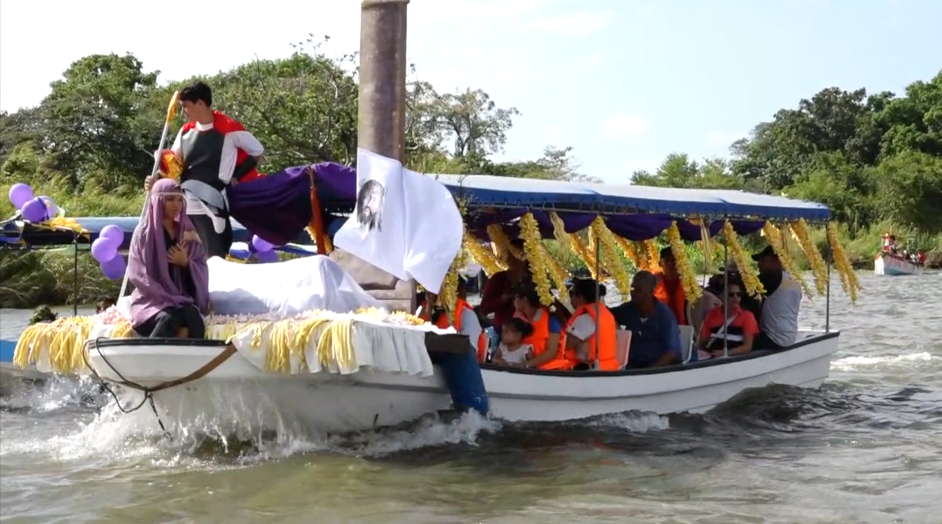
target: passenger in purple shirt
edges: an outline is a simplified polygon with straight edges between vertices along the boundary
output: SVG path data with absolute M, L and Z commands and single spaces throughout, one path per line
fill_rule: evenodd
M 640 271 L 634 276 L 631 287 L 631 298 L 630 302 L 614 307 L 611 311 L 617 323 L 632 332 L 627 369 L 661 367 L 681 362 L 681 348 L 678 324 L 672 311 L 655 297 L 654 293 L 657 283 L 655 275 L 648 271 Z

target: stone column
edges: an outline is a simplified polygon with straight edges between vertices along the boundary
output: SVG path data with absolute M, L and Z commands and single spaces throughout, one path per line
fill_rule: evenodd
M 406 46 L 407 8 L 409 0 L 363 0 L 361 6 L 360 62 L 358 113 L 358 146 L 383 156 L 403 161 L 405 144 Z M 338 249 L 330 256 L 342 266 L 375 298 L 383 301 L 388 308 L 414 313 L 417 307 L 415 301 L 416 283 L 401 281 L 374 266 Z
M 378 154 L 403 161 L 405 141 L 406 49 L 407 6 L 410 0 L 363 0 L 361 10 L 360 59 L 358 115 L 358 146 Z

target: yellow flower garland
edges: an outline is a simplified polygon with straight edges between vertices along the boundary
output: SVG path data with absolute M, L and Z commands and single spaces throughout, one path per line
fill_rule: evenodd
M 725 241 L 734 260 L 741 276 L 745 290 L 750 296 L 764 295 L 766 291 L 758 278 L 757 271 L 750 263 L 741 246 L 738 242 L 738 237 L 730 221 L 726 220 L 723 226 L 723 233 Z
M 547 263 L 543 256 L 544 248 L 536 219 L 528 212 L 522 216 L 519 223 L 521 235 L 524 241 L 524 250 L 530 267 L 532 280 L 536 287 L 542 305 L 550 306 L 554 303 L 554 299 L 549 281 L 547 277 Z
M 634 243 L 631 242 L 626 239 L 616 236 L 615 239 L 624 256 L 633 263 L 638 271 L 645 268 L 645 264 L 644 259 L 638 252 Z
M 698 283 L 696 274 L 691 267 L 686 255 L 686 252 L 680 232 L 676 221 L 672 221 L 671 226 L 668 228 L 667 233 L 675 263 L 676 268 L 682 284 L 687 300 L 691 302 L 695 301 L 702 296 L 702 289 Z
M 497 259 L 493 252 L 484 246 L 466 230 L 463 237 L 463 241 L 464 247 L 469 254 L 473 261 L 481 266 L 487 276 L 491 276 L 506 269 L 506 266 Z
M 661 272 L 660 261 L 660 248 L 656 240 L 657 239 L 649 239 L 644 241 L 644 246 L 647 257 L 647 270 L 656 273 Z
M 548 213 L 554 230 L 554 236 L 558 242 L 561 254 L 567 255 L 571 252 L 572 248 L 571 242 L 568 235 L 565 230 L 565 225 L 563 221 L 555 211 Z
M 801 275 L 795 268 L 793 260 L 785 242 L 785 238 L 781 231 L 768 220 L 763 227 L 763 233 L 770 246 L 771 246 L 781 262 L 784 270 L 794 279 L 798 281 L 802 287 L 806 296 L 812 298 L 813 294 L 810 288 Z
M 828 239 L 832 253 L 832 259 L 841 279 L 842 286 L 844 290 L 850 298 L 852 303 L 856 303 L 858 291 L 861 289 L 858 278 L 851 265 L 844 249 L 840 243 L 837 229 L 835 223 L 829 221 L 826 227 Z
M 707 274 L 712 275 L 716 272 L 714 260 L 716 253 L 714 241 L 711 237 L 709 228 L 707 226 L 703 221 L 697 220 L 700 230 L 700 239 L 697 243 L 703 256 L 704 266 L 704 270 Z
M 450 266 L 442 283 L 440 291 L 438 294 L 438 302 L 448 313 L 449 318 L 454 322 L 454 314 L 456 309 L 457 299 L 457 289 L 459 277 L 459 271 L 462 266 L 462 257 L 459 252 L 454 259 Z M 429 304 L 430 308 L 433 305 Z
M 826 293 L 827 279 L 827 271 L 825 262 L 811 239 L 807 224 L 803 218 L 796 221 L 791 221 L 788 224 L 793 236 L 799 244 L 808 262 L 815 279 L 815 284 L 818 294 L 823 297 Z
M 541 242 L 542 249 L 542 253 L 546 262 L 547 269 L 558 292 L 559 298 L 563 303 L 568 303 L 570 299 L 566 283 L 568 275 L 566 271 L 559 263 L 549 252 L 544 243 Z
M 574 232 L 569 234 L 571 245 L 573 249 L 579 257 L 585 264 L 593 279 L 598 279 L 598 276 L 596 272 L 596 262 L 594 252 L 590 252 L 588 246 L 583 241 L 578 232 Z
M 631 280 L 625 267 L 618 254 L 617 242 L 614 235 L 607 227 L 602 216 L 597 216 L 590 226 L 593 235 L 599 243 L 600 250 L 600 254 L 607 272 L 613 276 L 617 288 L 622 295 L 626 297 L 630 295 Z
M 511 241 L 504 231 L 500 224 L 490 224 L 486 229 L 492 245 L 492 249 L 499 260 L 505 263 L 509 262 L 509 256 L 513 256 L 521 260 L 525 260 L 525 255 L 518 249 L 511 245 Z

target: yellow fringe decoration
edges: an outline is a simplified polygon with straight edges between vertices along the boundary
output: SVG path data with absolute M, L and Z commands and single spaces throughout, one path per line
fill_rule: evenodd
M 547 266 L 547 270 L 552 279 L 557 290 L 560 301 L 564 303 L 569 303 L 570 299 L 569 293 L 566 284 L 568 273 L 551 254 L 544 243 L 541 243 L 543 256 Z
M 465 231 L 463 238 L 464 247 L 473 261 L 481 266 L 486 275 L 490 277 L 499 272 L 506 270 L 506 265 L 499 261 L 492 251 L 488 249 L 469 233 Z
M 437 295 L 439 305 L 445 308 L 451 321 L 455 321 L 454 316 L 456 312 L 457 298 L 457 290 L 459 278 L 459 271 L 464 266 L 460 252 L 453 260 L 442 282 L 440 291 Z M 433 305 L 429 303 L 429 308 Z
M 593 279 L 598 279 L 596 268 L 597 266 L 594 251 L 590 253 L 588 246 L 583 241 L 578 232 L 574 232 L 569 234 L 571 245 L 576 254 L 586 265 Z
M 565 225 L 563 221 L 556 212 L 552 211 L 549 215 L 553 228 L 554 235 L 559 245 L 561 255 L 568 255 L 572 250 L 571 242 L 568 235 L 565 230 Z
M 548 265 L 543 255 L 545 251 L 537 222 L 532 213 L 528 212 L 522 216 L 519 223 L 521 235 L 524 241 L 524 250 L 530 266 L 531 276 L 542 304 L 548 306 L 553 305 L 554 301 L 550 283 L 547 277 Z
M 644 250 L 647 256 L 647 270 L 654 273 L 662 272 L 660 265 L 660 247 L 655 239 L 648 239 L 643 242 Z
M 815 285 L 818 292 L 819 296 L 825 296 L 827 287 L 827 271 L 825 263 L 810 237 L 810 233 L 804 218 L 797 221 L 792 221 L 788 223 L 789 227 L 793 236 L 800 246 L 805 256 L 808 261 L 815 280 Z
M 631 279 L 622 261 L 618 255 L 618 244 L 614 234 L 608 229 L 602 216 L 597 216 L 590 226 L 590 230 L 599 243 L 600 249 L 599 253 L 604 263 L 604 267 L 614 278 L 616 286 L 622 296 L 629 296 L 631 285 Z
M 751 264 L 738 241 L 737 235 L 730 221 L 726 220 L 723 226 L 723 234 L 729 250 L 732 255 L 740 274 L 747 293 L 751 296 L 765 295 L 766 291 L 758 278 L 757 271 Z
M 697 277 L 689 262 L 680 232 L 676 221 L 672 221 L 671 226 L 667 229 L 667 234 L 673 256 L 675 261 L 675 265 L 683 287 L 687 300 L 691 302 L 695 301 L 702 296 L 702 289 L 697 281 Z
M 625 257 L 635 265 L 636 269 L 640 270 L 644 268 L 645 263 L 643 257 L 640 256 L 634 244 L 626 239 L 616 236 L 615 240 Z
M 714 240 L 711 238 L 710 231 L 706 224 L 701 221 L 699 221 L 701 239 L 698 242 L 699 247 L 703 255 L 704 265 L 704 269 L 707 274 L 712 275 L 717 271 L 714 263 L 714 257 L 716 253 Z
M 325 246 L 326 253 L 330 253 L 334 251 L 334 247 L 331 240 L 329 236 L 325 232 L 324 237 Z M 311 226 L 307 226 L 305 229 L 312 241 L 316 243 L 316 234 L 314 230 Z
M 778 257 L 782 264 L 784 270 L 788 273 L 790 277 L 798 281 L 802 287 L 806 296 L 812 298 L 813 294 L 810 288 L 801 275 L 795 268 L 793 260 L 785 242 L 785 238 L 781 231 L 774 225 L 770 221 L 766 221 L 763 227 L 763 234 Z
M 850 298 L 852 303 L 856 303 L 858 292 L 861 288 L 858 278 L 852 267 L 845 251 L 843 247 L 840 243 L 837 228 L 835 222 L 828 222 L 826 228 L 827 236 L 832 254 L 832 259 L 840 277 L 842 286 L 844 290 Z
M 274 321 L 255 321 L 242 325 L 230 316 L 224 320 L 211 316 L 206 318 L 206 339 L 228 340 L 247 331 L 251 334 L 250 347 L 260 348 L 264 336 L 268 338 L 268 350 L 265 355 L 264 366 L 266 370 L 279 373 L 292 373 L 291 358 L 296 358 L 302 369 L 307 366 L 304 350 L 317 336 L 317 355 L 322 367 L 336 366 L 341 369 L 355 369 L 357 364 L 351 341 L 353 324 L 357 319 L 335 318 L 329 313 L 312 312 L 312 316 L 303 320 L 289 319 Z M 53 322 L 35 324 L 26 328 L 19 338 L 12 363 L 21 368 L 38 363 L 45 349 L 51 370 L 63 374 L 75 374 L 89 371 L 85 364 L 85 345 L 95 324 L 95 316 L 82 317 L 64 317 Z M 370 317 L 380 322 L 391 317 L 397 321 L 414 325 L 424 324 L 423 320 L 411 314 L 400 312 L 390 314 L 376 309 L 362 308 L 355 313 L 359 316 Z M 120 319 L 112 328 L 110 339 L 131 338 L 133 331 L 127 319 Z
M 525 260 L 525 255 L 518 249 L 511 245 L 511 241 L 504 231 L 500 224 L 490 224 L 486 229 L 492 245 L 492 249 L 499 260 L 505 263 L 509 262 L 509 256 L 513 256 L 520 260 Z

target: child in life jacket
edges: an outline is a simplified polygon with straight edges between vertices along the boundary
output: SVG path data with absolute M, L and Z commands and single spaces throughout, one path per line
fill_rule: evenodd
M 532 358 L 533 349 L 532 345 L 523 343 L 524 339 L 533 333 L 533 326 L 528 322 L 519 318 L 513 318 L 508 320 L 503 324 L 501 334 L 501 342 L 498 347 L 493 356 L 493 363 L 500 365 L 511 366 L 519 366 L 525 363 L 528 359 Z

